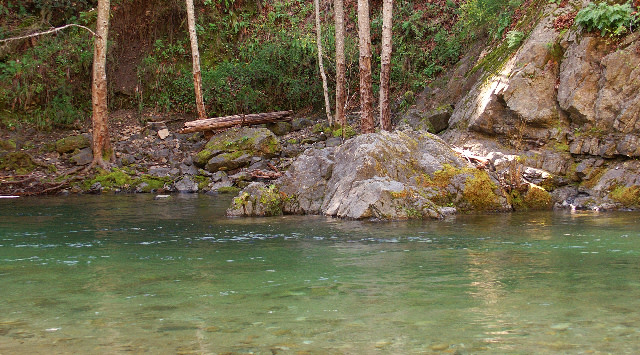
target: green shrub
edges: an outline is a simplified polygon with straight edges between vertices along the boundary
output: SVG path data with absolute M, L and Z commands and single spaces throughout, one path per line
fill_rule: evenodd
M 602 36 L 608 35 L 613 36 L 622 35 L 628 31 L 637 23 L 639 19 L 637 14 L 635 14 L 630 2 L 623 4 L 615 4 L 611 5 L 605 2 L 597 3 L 591 3 L 586 7 L 579 11 L 575 19 L 575 23 L 581 26 L 588 31 L 592 31 L 599 30 Z
M 48 128 L 52 126 L 66 127 L 75 121 L 83 119 L 90 108 L 91 99 L 90 76 L 93 53 L 91 36 L 83 30 L 71 29 L 54 37 L 42 36 L 37 45 L 5 61 L 0 61 L 0 109 L 24 115 L 28 121 L 35 123 L 41 128 Z

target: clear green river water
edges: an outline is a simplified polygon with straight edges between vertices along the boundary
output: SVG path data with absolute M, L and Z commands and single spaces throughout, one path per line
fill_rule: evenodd
M 223 216 L 230 198 L 199 195 L 174 196 L 166 200 L 155 200 L 149 195 L 124 195 L 116 196 L 86 196 L 0 200 L 0 354 L 488 354 L 640 354 L 640 213 L 524 213 L 462 216 L 440 221 L 377 223 L 297 216 L 254 219 L 230 219 Z

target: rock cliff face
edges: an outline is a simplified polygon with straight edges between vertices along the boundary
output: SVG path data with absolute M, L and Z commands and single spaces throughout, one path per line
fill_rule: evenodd
M 561 187 L 561 193 L 554 194 L 556 206 L 597 209 L 639 208 L 640 196 L 635 188 L 637 181 L 622 176 L 637 176 L 640 172 L 635 162 L 628 160 L 640 156 L 640 44 L 638 32 L 618 40 L 581 33 L 579 28 L 560 33 L 553 28 L 553 19 L 571 10 L 551 4 L 546 9 L 539 23 L 519 49 L 494 73 L 484 73 L 469 92 L 456 105 L 449 122 L 450 129 L 441 136 L 451 144 L 464 147 L 479 155 L 486 155 L 493 151 L 519 155 L 523 170 L 527 167 L 540 169 L 559 177 L 560 185 L 547 186 L 550 191 Z M 620 198 L 620 189 L 627 189 L 627 196 Z M 572 5 L 579 7 L 585 5 L 581 2 Z M 476 69 L 483 64 L 480 60 Z

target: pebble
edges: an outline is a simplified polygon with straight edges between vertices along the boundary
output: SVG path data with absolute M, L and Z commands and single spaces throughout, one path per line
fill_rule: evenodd
M 571 325 L 570 323 L 559 323 L 557 324 L 552 324 L 550 328 L 554 330 L 561 331 L 565 331 L 569 329 Z
M 449 348 L 449 344 L 445 343 L 438 343 L 430 345 L 430 349 L 433 351 L 443 351 L 448 349 Z

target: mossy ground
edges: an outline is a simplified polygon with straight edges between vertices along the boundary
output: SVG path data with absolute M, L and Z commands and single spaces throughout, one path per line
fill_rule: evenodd
M 29 173 L 33 171 L 37 166 L 30 155 L 21 151 L 16 152 L 12 152 L 0 157 L 0 170 L 4 170 L 13 171 L 18 175 L 24 175 Z

